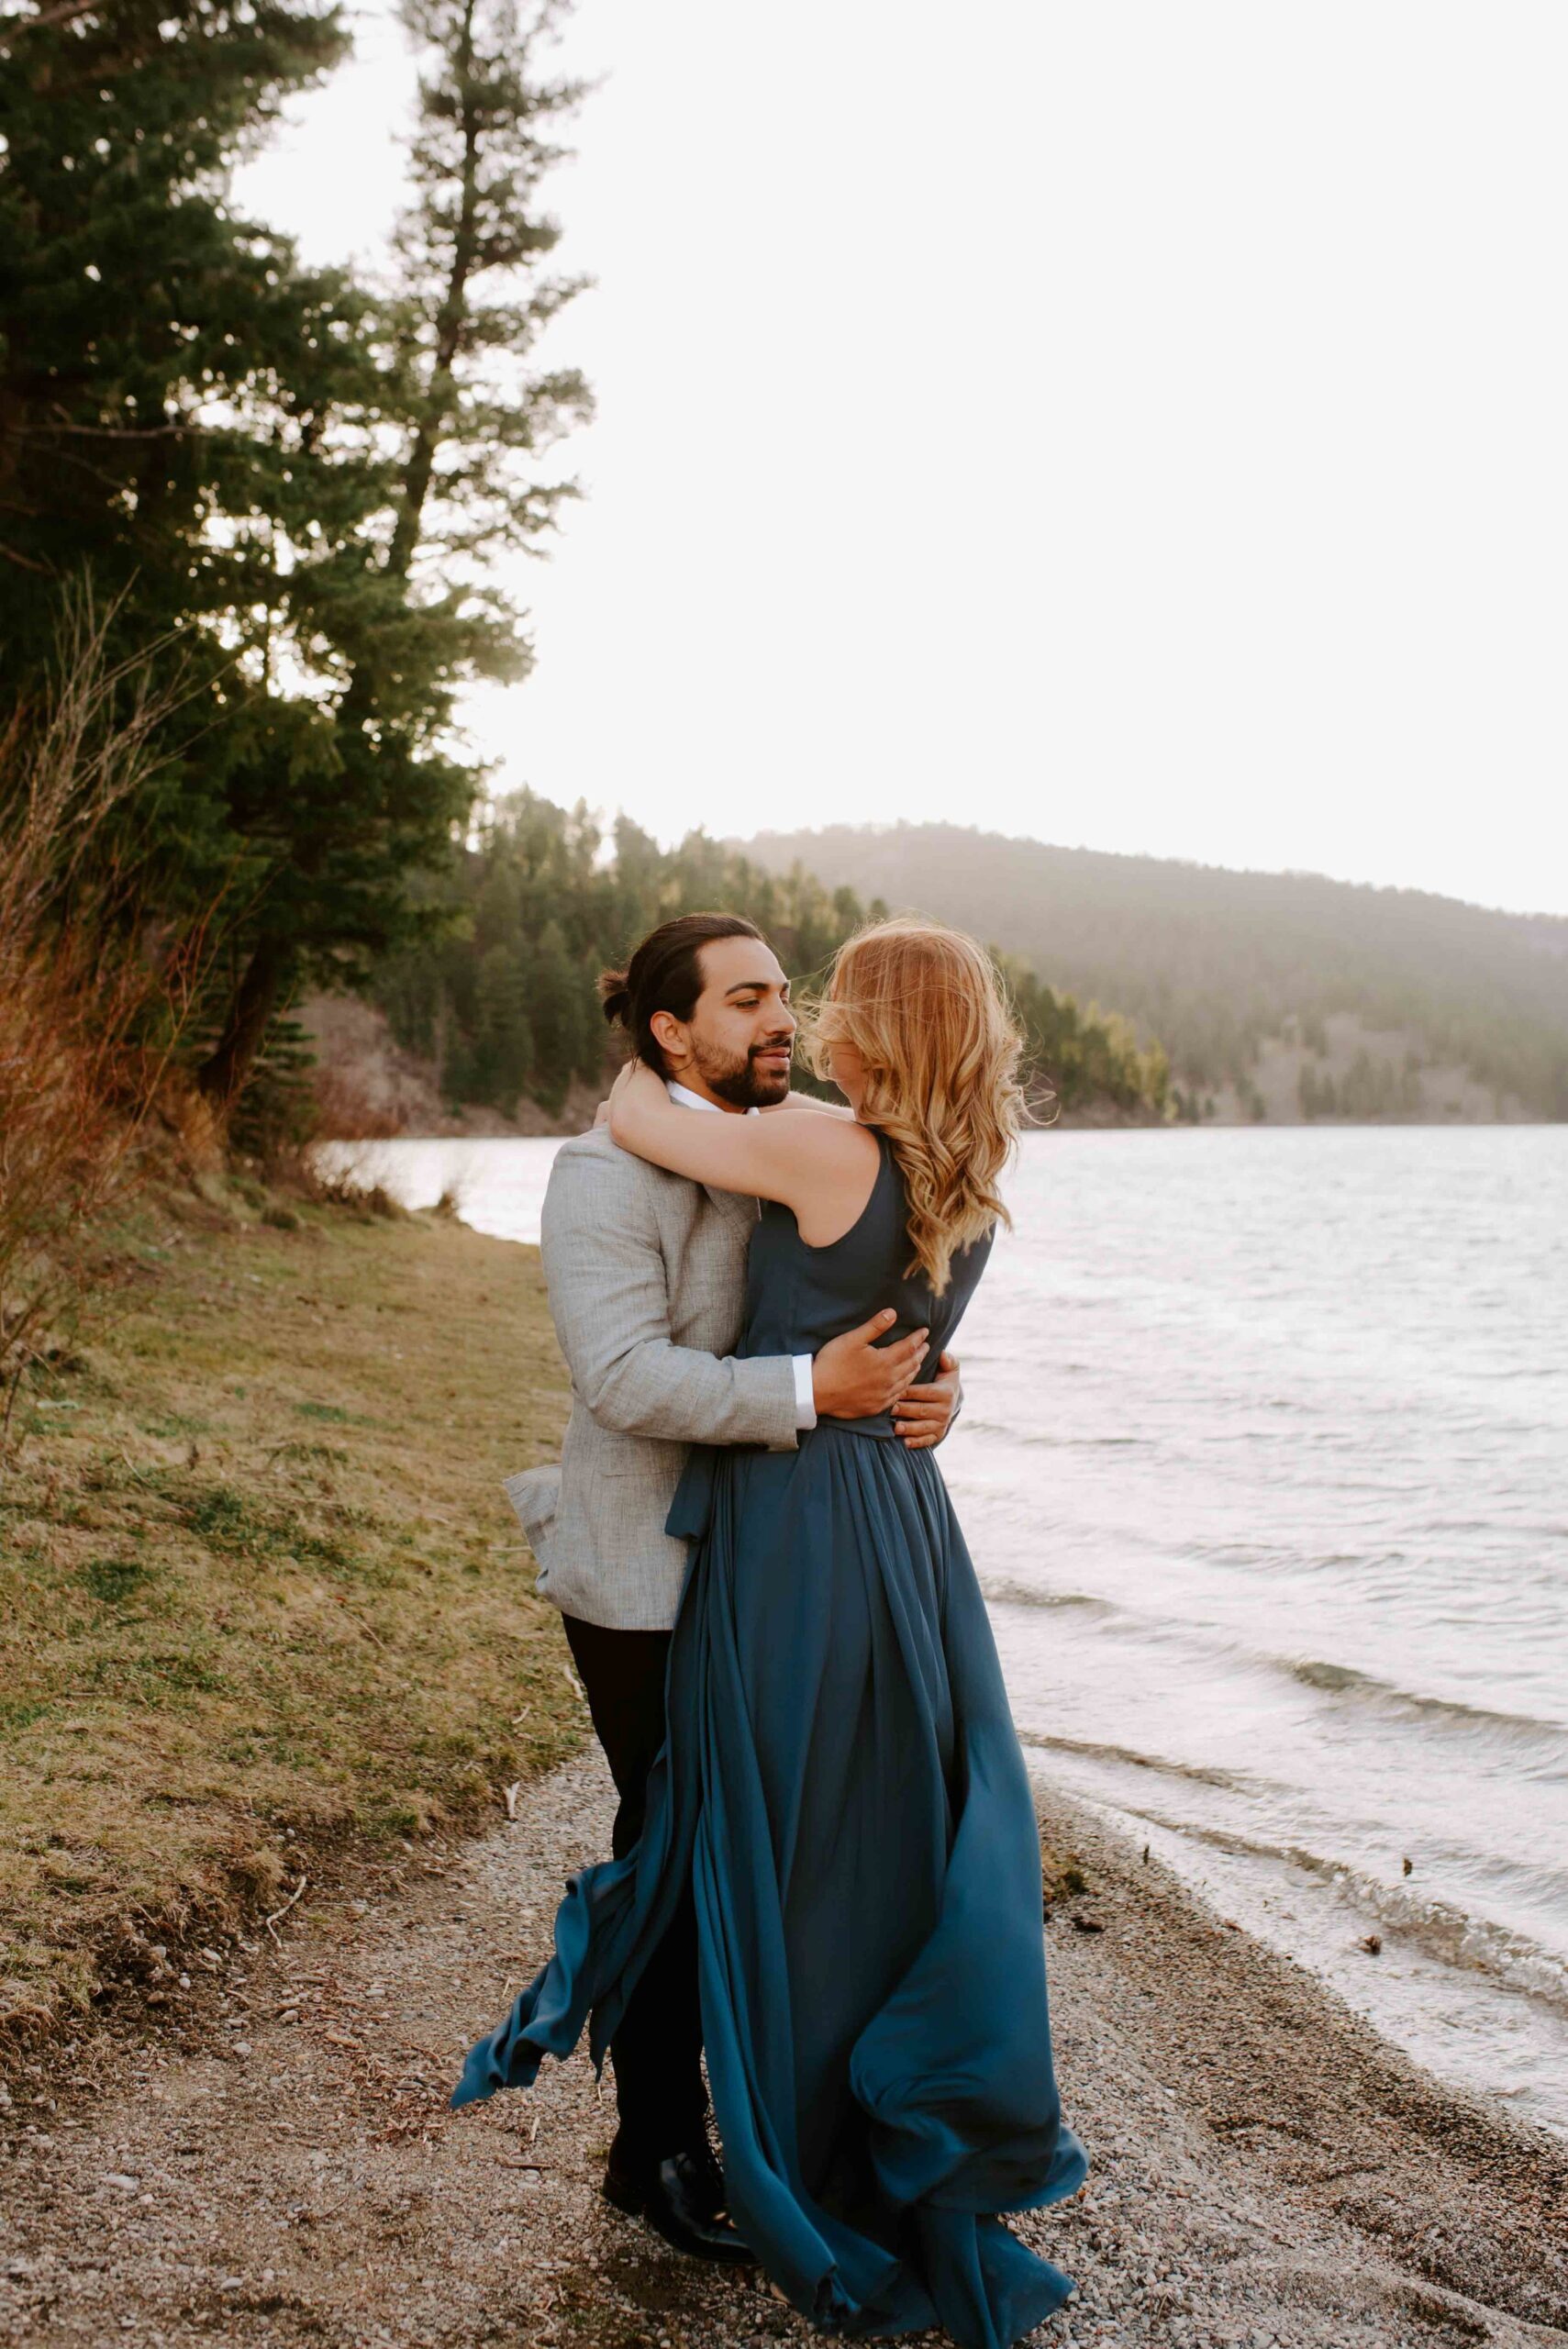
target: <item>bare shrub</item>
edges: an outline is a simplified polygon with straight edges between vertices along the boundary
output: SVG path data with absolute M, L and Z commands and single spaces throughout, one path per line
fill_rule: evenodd
M 0 737 L 0 1466 L 5 1462 L 19 1382 L 55 1351 L 86 1297 L 113 1276 L 112 1224 L 134 1195 L 147 1165 L 149 1124 L 162 1102 L 168 1129 L 190 1122 L 171 1078 L 172 1059 L 193 995 L 201 941 L 157 935 L 136 913 L 108 846 L 112 818 L 158 767 L 160 733 L 182 699 L 181 686 L 150 682 L 157 651 L 117 663 L 107 651 L 115 607 L 101 612 L 85 588 L 65 599 L 50 694 L 39 708 L 14 710 Z
M 313 1139 L 318 1141 L 390 1140 L 401 1132 L 406 1120 L 402 1113 L 377 1095 L 362 1076 L 350 1070 L 320 1065 L 311 1073 L 316 1111 Z
M 317 1203 L 342 1208 L 361 1221 L 403 1219 L 406 1211 L 381 1183 L 367 1185 L 358 1182 L 351 1172 L 345 1171 L 331 1174 L 313 1174 L 311 1196 Z
M 406 1212 L 380 1182 L 367 1179 L 367 1172 L 355 1165 L 335 1167 L 323 1163 L 313 1141 L 271 1155 L 262 1170 L 263 1181 L 256 1203 L 287 1193 L 317 1207 L 341 1210 L 358 1222 L 402 1219 Z

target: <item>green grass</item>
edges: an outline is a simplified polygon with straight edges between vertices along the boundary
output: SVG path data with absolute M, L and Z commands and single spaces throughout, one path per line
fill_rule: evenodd
M 555 1453 L 567 1399 L 534 1253 L 431 1217 L 373 1221 L 302 1204 L 291 1230 L 232 1186 L 217 1204 L 171 1199 L 152 1217 L 109 1318 L 62 1370 L 25 1396 L 23 1448 L 0 1487 L 0 2044 L 68 2022 L 147 1945 L 238 1926 L 303 1868 L 317 1881 L 357 1840 L 397 1846 L 428 1831 L 501 1817 L 500 1788 L 571 1751 L 584 1729 L 553 1612 L 532 1595 L 532 1564 L 498 1486 L 501 1476 Z
M 92 1596 L 109 1606 L 120 1607 L 149 1576 L 149 1567 L 141 1560 L 115 1557 L 89 1559 L 80 1569 L 81 1579 Z

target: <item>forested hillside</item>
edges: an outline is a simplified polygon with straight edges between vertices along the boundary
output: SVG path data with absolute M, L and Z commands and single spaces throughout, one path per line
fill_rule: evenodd
M 824 880 L 953 919 L 1028 963 L 1045 983 L 1087 1002 L 1112 1004 L 1165 1048 L 1184 1108 L 1224 1095 L 1235 1112 L 1289 1116 L 1568 1116 L 1568 919 L 1497 913 L 1420 892 L 1356 886 L 1312 875 L 1233 872 L 1183 863 L 1062 848 L 946 825 L 900 825 L 760 835 L 745 852 L 774 874 L 804 863 Z
M 676 912 L 712 906 L 749 916 L 762 927 L 797 981 L 819 977 L 839 943 L 879 906 L 843 885 L 830 891 L 803 868 L 780 876 L 696 832 L 668 852 L 624 816 L 607 839 L 585 808 L 568 811 L 527 792 L 499 807 L 476 839 L 451 851 L 443 871 L 426 886 L 425 907 L 440 930 L 380 966 L 374 992 L 399 1045 L 432 1063 L 440 1097 L 450 1107 L 486 1105 L 511 1118 L 526 1101 L 557 1113 L 573 1080 L 600 1086 L 613 1065 L 594 984 L 602 968 L 621 963 L 644 931 Z M 1140 1045 L 1122 1020 L 1087 1012 L 1022 971 L 1014 974 L 1020 1014 L 1029 1038 L 1029 1072 L 1036 1095 L 1055 1094 L 1064 1115 L 1155 1122 L 1166 1115 L 1166 1064 L 1157 1044 Z

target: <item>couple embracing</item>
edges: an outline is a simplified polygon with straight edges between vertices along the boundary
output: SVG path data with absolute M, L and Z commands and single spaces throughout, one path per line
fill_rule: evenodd
M 797 1022 L 784 974 L 762 936 L 742 918 L 700 913 L 663 924 L 604 985 L 606 1013 L 633 1042 L 604 1124 L 559 1151 L 543 1210 L 542 1259 L 573 1396 L 561 1467 L 512 1480 L 620 1796 L 611 1858 L 575 1876 L 557 1916 L 554 1956 L 466 2063 L 454 2104 L 532 2082 L 543 2054 L 613 2053 L 619 2121 L 605 2190 L 692 2254 L 758 2263 L 795 2308 L 826 2331 L 885 2335 L 940 2325 L 965 2349 L 1006 2349 L 1063 2302 L 1071 2285 L 1002 2221 L 1073 2193 L 1086 2170 L 1053 2084 L 1034 1809 L 980 1591 L 935 1455 L 958 1400 L 950 1344 L 1005 1214 L 996 1186 L 1017 1132 L 1018 1041 L 989 958 L 963 935 L 915 919 L 874 924 L 840 951 L 808 1048 L 847 1107 L 790 1095 Z M 704 2051 L 723 2172 L 708 2150 Z

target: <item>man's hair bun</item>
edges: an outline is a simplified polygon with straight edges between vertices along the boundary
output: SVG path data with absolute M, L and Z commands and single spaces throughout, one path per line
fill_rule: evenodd
M 631 995 L 626 972 L 606 971 L 600 976 L 597 984 L 606 1019 L 611 1025 L 628 1026 L 631 1008 Z

